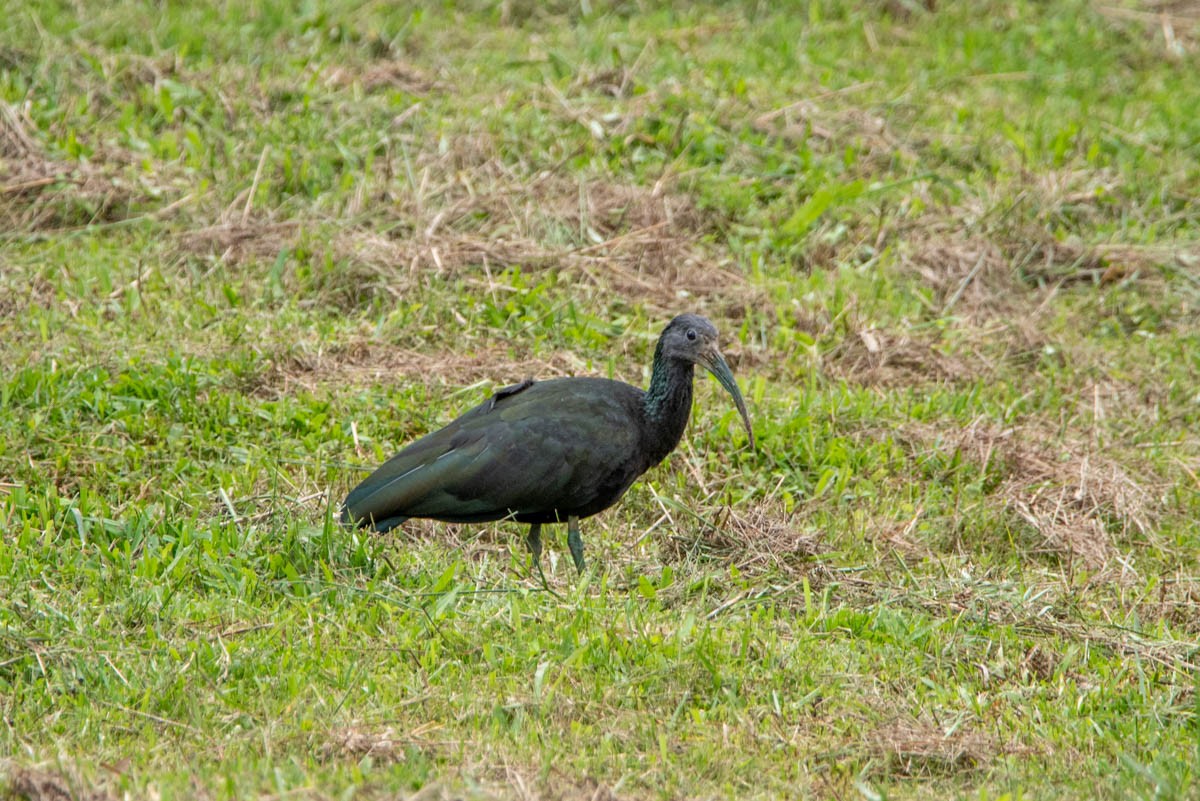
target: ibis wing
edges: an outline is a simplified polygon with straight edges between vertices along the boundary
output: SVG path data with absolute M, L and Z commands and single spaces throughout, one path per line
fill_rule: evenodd
M 637 433 L 629 418 L 629 398 L 609 388 L 626 386 L 602 381 L 608 391 L 581 391 L 599 387 L 576 380 L 539 382 L 520 392 L 494 397 L 444 428 L 410 445 L 379 468 L 346 498 L 344 517 L 351 520 L 379 520 L 400 515 L 465 522 L 499 519 L 512 514 L 540 514 L 587 508 L 603 496 L 622 492 L 643 468 L 635 463 Z
M 493 451 L 489 458 L 482 459 L 467 479 L 449 488 L 457 497 L 479 499 L 519 514 L 573 513 L 594 505 L 600 497 L 620 494 L 641 470 L 632 468 L 638 437 L 624 406 L 608 394 L 581 392 L 578 381 L 555 387 L 555 382 L 545 382 L 543 391 L 516 397 L 493 412 L 500 420 L 488 427 L 487 440 Z
M 472 436 L 453 424 L 421 439 L 396 454 L 350 492 L 344 503 L 343 521 L 378 521 L 394 517 L 428 516 L 427 508 L 445 503 L 445 487 L 470 471 L 476 460 L 487 457 L 489 449 L 479 436 Z M 484 503 L 460 506 L 460 511 L 468 515 L 486 514 L 489 510 Z

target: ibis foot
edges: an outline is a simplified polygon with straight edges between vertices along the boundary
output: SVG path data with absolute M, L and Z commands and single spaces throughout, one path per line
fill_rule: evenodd
M 583 545 L 579 529 L 579 518 L 571 515 L 568 519 L 568 544 L 576 569 L 582 575 L 585 565 L 583 554 Z

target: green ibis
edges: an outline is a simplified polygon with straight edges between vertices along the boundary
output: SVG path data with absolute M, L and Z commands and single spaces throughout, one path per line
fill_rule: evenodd
M 579 521 L 613 505 L 641 474 L 664 459 L 675 448 L 684 432 L 692 405 L 694 364 L 704 366 L 732 396 L 753 447 L 754 439 L 745 404 L 729 366 L 718 348 L 716 327 L 704 317 L 684 313 L 668 323 L 657 342 L 649 385 L 645 391 L 622 382 L 602 378 L 572 377 L 540 381 L 529 379 L 497 391 L 492 397 L 439 430 L 422 437 L 391 457 L 346 496 L 341 515 L 342 523 L 388 531 L 411 517 L 455 523 L 475 523 L 508 519 L 531 525 L 526 541 L 540 575 L 541 527 L 545 524 L 567 522 L 568 544 L 577 571 L 585 569 Z

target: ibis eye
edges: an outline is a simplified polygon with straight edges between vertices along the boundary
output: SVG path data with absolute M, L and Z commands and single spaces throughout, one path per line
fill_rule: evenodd
M 697 337 L 697 332 L 693 329 L 689 329 L 686 333 L 686 338 L 690 341 L 694 341 Z

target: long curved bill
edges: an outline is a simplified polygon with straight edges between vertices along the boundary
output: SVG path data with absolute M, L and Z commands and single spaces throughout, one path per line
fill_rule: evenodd
M 700 356 L 700 363 L 712 374 L 725 390 L 729 392 L 732 397 L 744 423 L 752 450 L 756 446 L 753 432 L 743 397 L 730 368 L 722 355 L 715 345 Z

